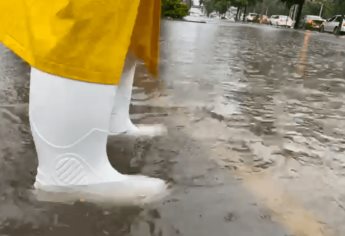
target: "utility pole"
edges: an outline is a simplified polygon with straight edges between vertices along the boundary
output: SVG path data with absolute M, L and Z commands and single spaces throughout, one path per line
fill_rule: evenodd
M 247 5 L 245 5 L 243 15 L 243 22 L 245 22 L 247 9 Z
M 293 5 L 292 18 L 295 22 L 296 20 L 297 13 L 299 6 L 300 5 L 295 4 Z
M 296 17 L 298 9 L 298 5 L 296 4 L 295 4 L 291 7 L 290 12 L 290 16 L 294 23 L 296 23 Z
M 289 15 L 293 21 L 294 19 L 295 5 L 294 5 L 290 8 L 289 13 Z
M 341 19 L 339 23 L 337 35 L 341 35 L 342 32 L 341 31 L 342 27 L 344 23 L 344 15 L 341 15 Z
M 321 18 L 322 16 L 324 6 L 324 4 L 321 4 L 321 7 L 319 15 Z

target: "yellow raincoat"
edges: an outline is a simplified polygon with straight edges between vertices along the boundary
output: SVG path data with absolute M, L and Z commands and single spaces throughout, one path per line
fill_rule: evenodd
M 127 53 L 131 52 L 144 61 L 150 72 L 154 74 L 157 73 L 160 11 L 160 0 L 24 0 L 0 0 L 0 41 L 32 66 L 49 73 L 72 79 L 88 82 L 107 84 L 118 84 Z

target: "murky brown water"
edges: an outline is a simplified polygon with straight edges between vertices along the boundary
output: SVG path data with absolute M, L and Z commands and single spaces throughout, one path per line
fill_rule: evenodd
M 126 173 L 142 173 L 163 178 L 172 182 L 175 186 L 172 195 L 160 203 L 142 207 L 113 207 L 82 203 L 71 205 L 36 202 L 28 193 L 35 176 L 36 158 L 28 124 L 27 110 L 29 81 L 28 76 L 28 67 L 4 48 L 0 49 L 0 235 L 106 235 L 159 236 L 186 235 L 190 236 L 229 235 L 243 236 L 328 235 L 343 235 L 345 215 L 344 146 L 344 71 L 345 39 L 331 35 L 238 24 L 195 24 L 183 22 L 163 22 L 161 82 L 152 80 L 139 67 L 132 109 L 134 120 L 147 123 L 164 122 L 169 128 L 169 136 L 149 140 L 132 140 L 119 137 L 110 139 L 108 143 L 109 156 L 114 166 Z

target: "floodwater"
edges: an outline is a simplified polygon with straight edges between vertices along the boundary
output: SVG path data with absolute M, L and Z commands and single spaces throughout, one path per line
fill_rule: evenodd
M 162 178 L 170 182 L 173 187 L 172 194 L 158 203 L 142 206 L 105 206 L 84 202 L 72 204 L 38 202 L 30 194 L 35 175 L 37 160 L 28 122 L 29 67 L 4 48 L 0 49 L 0 236 L 104 235 L 127 236 L 213 236 L 292 236 L 345 235 L 345 159 L 343 154 L 345 149 L 344 128 L 345 98 L 345 39 L 328 34 L 289 30 L 265 26 L 216 22 L 205 24 L 167 21 L 163 24 L 162 39 L 161 81 L 150 79 L 141 66 L 137 69 L 136 82 L 131 110 L 134 122 L 144 123 L 164 123 L 169 129 L 168 136 L 151 139 L 130 139 L 122 136 L 108 139 L 108 153 L 112 164 L 123 173 L 139 173 Z

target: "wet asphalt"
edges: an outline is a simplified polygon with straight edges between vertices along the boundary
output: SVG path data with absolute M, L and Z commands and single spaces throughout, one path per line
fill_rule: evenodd
M 168 136 L 151 139 L 118 137 L 108 139 L 108 151 L 111 162 L 121 172 L 134 174 L 139 173 L 162 178 L 170 182 L 173 187 L 172 194 L 160 202 L 144 206 L 105 206 L 82 202 L 71 204 L 38 202 L 30 193 L 36 172 L 37 160 L 28 122 L 29 67 L 4 47 L 0 48 L 0 236 L 104 235 L 125 236 L 173 236 L 177 235 L 196 236 L 292 236 L 345 235 L 345 160 L 343 155 L 345 148 L 344 130 L 345 52 L 345 38 L 316 32 L 300 31 L 263 26 L 222 22 L 212 22 L 204 24 L 164 21 L 161 40 L 162 55 L 160 81 L 148 77 L 142 66 L 138 68 L 131 112 L 134 121 L 140 123 L 164 123 L 169 129 Z

